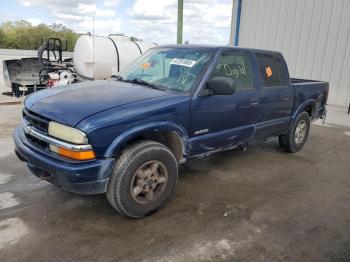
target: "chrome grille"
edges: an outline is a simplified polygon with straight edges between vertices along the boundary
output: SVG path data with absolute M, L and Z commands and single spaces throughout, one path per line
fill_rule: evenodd
M 41 132 L 48 134 L 48 128 L 49 120 L 35 113 L 25 109 L 23 111 L 23 118 L 30 123 L 33 127 Z

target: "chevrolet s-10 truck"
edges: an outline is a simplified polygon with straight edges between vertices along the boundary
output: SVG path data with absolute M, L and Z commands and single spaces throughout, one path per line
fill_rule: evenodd
M 29 168 L 35 175 L 71 192 L 83 194 L 96 194 L 105 193 L 111 205 L 124 216 L 136 218 L 143 217 L 160 208 L 174 191 L 178 177 L 178 165 L 193 157 L 203 157 L 210 154 L 247 145 L 252 140 L 278 136 L 280 146 L 287 152 L 297 152 L 302 148 L 308 137 L 311 121 L 325 117 L 329 86 L 326 82 L 290 78 L 286 63 L 281 53 L 272 51 L 227 47 L 192 45 L 169 45 L 150 49 L 118 75 L 113 76 L 110 80 L 85 82 L 66 87 L 44 90 L 31 95 L 24 101 L 23 120 L 14 133 L 15 151 L 19 159 L 26 161 Z

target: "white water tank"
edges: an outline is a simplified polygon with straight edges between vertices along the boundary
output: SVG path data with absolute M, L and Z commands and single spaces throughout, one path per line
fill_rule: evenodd
M 83 35 L 78 38 L 74 50 L 73 58 L 75 71 L 79 77 L 86 79 L 105 79 L 109 78 L 114 74 L 116 74 L 139 56 L 150 48 L 156 46 L 154 43 L 149 43 L 141 41 L 132 41 L 128 36 L 95 36 Z

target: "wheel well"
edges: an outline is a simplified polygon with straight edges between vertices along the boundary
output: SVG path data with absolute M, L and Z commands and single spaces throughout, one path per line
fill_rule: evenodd
M 305 107 L 304 110 L 304 111 L 308 113 L 310 118 L 312 117 L 314 110 L 314 106 L 310 105 L 309 105 Z
M 178 163 L 183 157 L 183 147 L 182 140 L 178 133 L 177 133 L 173 131 L 153 131 L 151 132 L 147 132 L 141 135 L 137 136 L 130 140 L 125 144 L 123 148 L 132 144 L 136 143 L 137 141 L 144 140 L 151 140 L 162 144 L 168 147 L 174 155 Z

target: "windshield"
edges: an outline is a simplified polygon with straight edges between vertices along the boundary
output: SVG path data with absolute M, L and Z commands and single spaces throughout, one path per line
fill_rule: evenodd
M 126 81 L 130 81 L 142 84 L 165 90 L 188 92 L 205 69 L 212 56 L 212 51 L 189 48 L 154 48 L 149 50 L 132 63 L 123 71 L 119 75 L 119 80 Z

